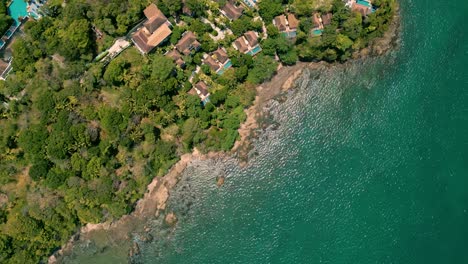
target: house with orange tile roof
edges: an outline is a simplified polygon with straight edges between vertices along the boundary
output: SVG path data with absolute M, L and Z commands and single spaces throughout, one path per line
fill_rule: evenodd
M 208 85 L 203 81 L 199 81 L 199 82 L 195 84 L 189 92 L 189 94 L 196 95 L 199 97 L 203 104 L 204 105 L 210 101 L 209 98 L 210 94 L 208 90 Z
M 351 5 L 351 10 L 354 12 L 359 12 L 362 16 L 366 16 L 372 13 L 372 5 L 370 0 L 354 0 Z
M 158 8 L 155 4 L 151 4 L 143 11 L 147 19 L 143 24 L 143 26 L 136 31 L 132 36 L 132 41 L 141 53 L 146 54 L 152 51 L 156 47 L 165 41 L 169 37 L 172 32 L 170 28 L 172 26 L 166 17 Z
M 287 17 L 285 15 L 281 15 L 274 18 L 272 22 L 280 32 L 282 35 L 288 38 L 295 38 L 297 34 L 297 29 L 299 25 L 299 20 L 291 13 L 289 13 Z
M 222 14 L 223 14 L 232 21 L 237 19 L 242 16 L 244 9 L 242 6 L 236 6 L 233 1 L 229 0 L 230 1 L 227 1 L 223 8 L 220 10 Z
M 189 55 L 193 52 L 195 52 L 199 50 L 201 46 L 201 45 L 197 40 L 196 35 L 192 32 L 190 31 L 186 31 L 176 45 L 176 49 L 181 53 L 185 55 Z
M 185 62 L 182 58 L 182 55 L 175 49 L 174 49 L 164 54 L 173 60 L 180 68 L 184 68 L 185 66 Z
M 245 33 L 244 34 L 244 35 L 235 40 L 233 44 L 233 47 L 237 50 L 243 53 L 253 56 L 260 52 L 262 50 L 259 44 L 258 39 L 258 33 L 254 31 L 249 31 Z
M 209 54 L 205 54 L 204 56 L 203 63 L 207 65 L 215 72 L 220 75 L 221 75 L 228 69 L 232 66 L 232 63 L 228 56 L 227 52 L 224 48 L 220 47 L 215 51 Z

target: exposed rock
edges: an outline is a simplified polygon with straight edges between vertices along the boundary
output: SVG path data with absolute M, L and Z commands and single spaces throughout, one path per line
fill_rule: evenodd
M 175 225 L 177 223 L 177 219 L 176 215 L 172 212 L 168 214 L 167 214 L 165 218 L 165 220 L 166 224 L 167 224 L 171 226 Z
M 152 241 L 153 240 L 153 236 L 151 234 L 147 233 L 144 233 L 146 234 L 142 234 L 140 237 L 140 240 L 143 242 L 147 243 Z
M 218 176 L 217 182 L 217 186 L 219 187 L 223 185 L 225 181 L 225 177 L 224 176 L 220 176 L 219 178 Z
M 130 249 L 129 253 L 129 257 L 133 257 L 140 254 L 140 249 L 138 245 L 138 243 L 134 242 L 131 248 Z

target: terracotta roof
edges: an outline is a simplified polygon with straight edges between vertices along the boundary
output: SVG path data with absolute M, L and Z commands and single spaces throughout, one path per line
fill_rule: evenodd
M 182 0 L 183 8 L 182 7 L 182 12 L 186 15 L 191 16 L 193 15 L 193 11 L 187 6 L 186 1 L 187 0 Z
M 208 95 L 208 90 L 207 85 L 204 81 L 200 81 L 195 85 L 195 89 L 198 91 L 196 92 L 204 96 Z
M 146 53 L 147 53 L 152 50 L 152 47 L 148 45 L 147 46 L 148 37 L 143 30 L 138 30 L 132 37 L 132 39 L 135 44 L 140 50 L 141 52 Z
M 158 28 L 148 39 L 147 45 L 148 43 L 148 45 L 156 47 L 157 46 L 167 38 L 172 32 L 171 30 L 167 24 L 164 24 Z
M 326 14 L 322 14 L 322 17 L 321 15 L 323 25 L 329 25 L 331 24 L 332 14 L 333 13 L 328 13 Z
M 295 15 L 290 13 L 289 15 L 288 13 L 288 16 L 287 20 L 288 18 L 289 28 L 292 30 L 297 29 L 297 28 L 299 24 L 299 22 L 295 16 Z
M 140 28 L 137 32 L 133 34 L 132 39 L 135 44 L 140 51 L 144 53 L 148 53 L 166 39 L 172 32 L 169 26 L 166 16 L 159 10 L 155 4 L 151 4 L 144 10 L 144 14 L 148 19 L 143 25 L 145 27 Z
M 223 48 L 218 48 L 212 55 L 216 57 L 217 60 L 224 64 L 229 58 L 227 53 L 226 52 Z
M 232 20 L 236 20 L 237 19 L 241 16 L 244 9 L 242 6 L 240 6 L 236 7 L 231 1 L 227 1 L 225 5 L 222 9 L 228 18 Z
M 218 63 L 210 56 L 208 56 L 205 60 L 204 58 L 204 63 L 209 66 L 212 70 L 216 72 L 220 67 L 219 63 Z
M 371 10 L 370 8 L 363 5 L 357 4 L 358 3 L 353 3 L 352 7 L 352 11 L 361 13 L 364 16 L 368 15 L 369 13 L 370 15 Z
M 145 8 L 144 13 L 147 19 L 149 19 L 156 16 L 161 16 L 167 19 L 164 15 L 154 3 L 151 4 Z
M 284 15 L 280 15 L 280 16 L 275 17 L 274 22 L 275 22 L 275 26 L 277 27 L 279 31 L 283 31 L 287 30 L 287 24 L 286 17 Z
M 245 53 L 247 50 L 248 52 L 248 47 L 246 43 L 245 44 L 245 39 L 242 35 L 242 37 L 238 38 L 234 43 L 237 48 L 240 52 Z
M 147 21 L 144 24 L 144 25 L 151 33 L 155 31 L 167 21 L 167 18 L 159 16 L 156 16 L 152 17 Z
M 191 50 L 199 48 L 201 44 L 196 40 L 196 37 L 194 33 L 190 31 L 187 31 L 179 41 L 176 46 L 177 50 L 187 55 L 190 54 Z
M 177 50 L 173 50 L 168 53 L 165 55 L 174 60 L 173 61 L 180 67 L 182 67 L 186 64 L 185 63 L 182 58 L 182 56 Z
M 244 35 L 248 42 L 251 47 L 253 47 L 258 44 L 258 37 L 256 33 L 257 32 L 251 31 L 247 31 L 249 32 L 244 33 Z
M 188 93 L 191 95 L 197 95 L 197 91 L 193 86 L 189 91 Z

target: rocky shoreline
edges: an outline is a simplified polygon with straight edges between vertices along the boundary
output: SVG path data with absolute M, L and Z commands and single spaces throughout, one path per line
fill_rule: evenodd
M 239 129 L 240 138 L 235 144 L 231 152 L 227 153 L 221 152 L 212 152 L 203 154 L 196 150 L 189 154 L 182 155 L 179 160 L 164 177 L 156 178 L 148 185 L 145 195 L 138 201 L 132 214 L 126 215 L 115 221 L 96 224 L 88 224 L 81 228 L 79 232 L 70 239 L 66 245 L 49 257 L 48 263 L 57 263 L 61 257 L 71 251 L 76 241 L 89 239 L 94 232 L 103 231 L 111 232 L 115 235 L 116 239 L 129 240 L 129 234 L 136 231 L 144 232 L 148 230 L 136 230 L 132 222 L 138 220 L 163 214 L 168 225 L 174 225 L 178 217 L 172 212 L 166 212 L 166 204 L 169 198 L 170 191 L 179 181 L 183 171 L 194 161 L 213 159 L 224 159 L 230 156 L 236 157 L 239 161 L 240 166 L 247 166 L 248 156 L 252 147 L 252 139 L 258 136 L 261 126 L 260 120 L 267 115 L 265 108 L 272 99 L 295 87 L 295 82 L 301 75 L 304 69 L 317 70 L 335 65 L 324 62 L 299 62 L 293 66 L 280 66 L 275 76 L 269 81 L 264 83 L 257 87 L 257 94 L 253 105 L 246 110 L 247 118 Z M 352 55 L 354 60 L 383 55 L 399 46 L 399 35 L 401 27 L 399 9 L 396 14 L 388 30 L 383 37 L 375 40 L 367 47 Z M 139 250 L 138 244 L 134 242 L 129 250 L 129 256 L 138 254 Z M 214 184 L 221 186 L 224 182 L 225 178 L 219 178 Z

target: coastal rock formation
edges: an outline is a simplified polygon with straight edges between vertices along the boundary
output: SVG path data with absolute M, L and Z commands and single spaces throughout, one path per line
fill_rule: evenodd
M 175 225 L 176 224 L 178 219 L 177 219 L 176 215 L 172 212 L 168 214 L 167 214 L 165 218 L 166 225 L 167 224 L 171 226 Z
M 217 186 L 219 187 L 223 185 L 225 181 L 225 177 L 223 176 L 222 176 L 218 178 L 217 181 Z
M 131 246 L 128 256 L 129 254 L 129 257 L 133 257 L 138 255 L 140 254 L 140 250 L 139 246 L 137 242 L 133 242 L 132 248 Z

